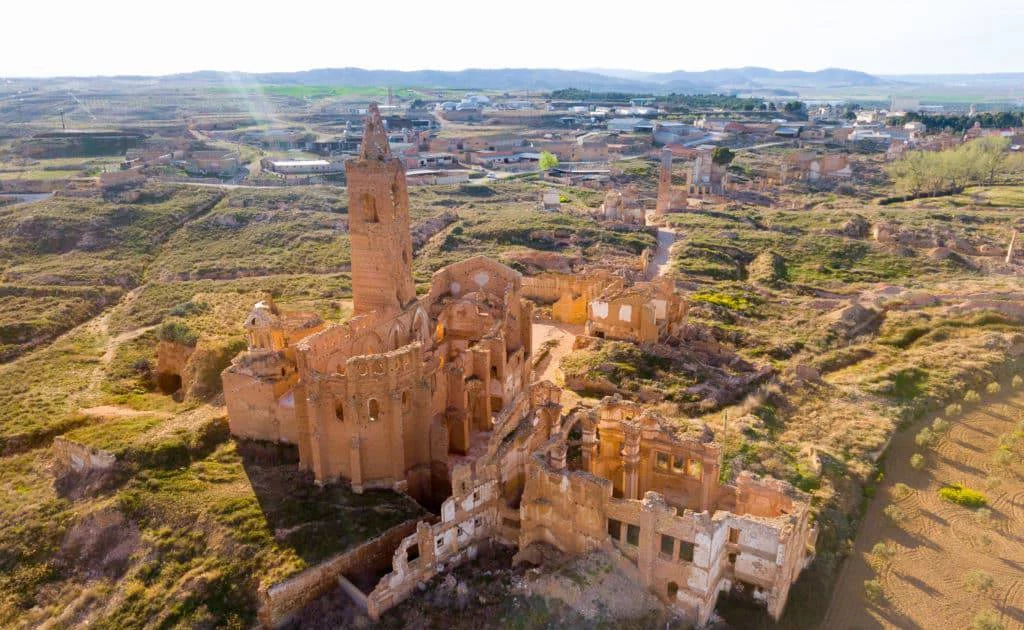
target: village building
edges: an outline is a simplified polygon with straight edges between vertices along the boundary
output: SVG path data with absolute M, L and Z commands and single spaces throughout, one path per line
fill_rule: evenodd
M 183 163 L 184 168 L 189 174 L 206 175 L 221 177 L 229 177 L 238 173 L 241 168 L 240 154 L 235 151 L 213 150 L 200 150 L 191 152 L 185 159 Z
M 263 158 L 260 166 L 267 171 L 283 175 L 320 175 L 339 174 L 344 172 L 344 166 L 341 161 L 325 160 L 286 160 L 271 158 Z

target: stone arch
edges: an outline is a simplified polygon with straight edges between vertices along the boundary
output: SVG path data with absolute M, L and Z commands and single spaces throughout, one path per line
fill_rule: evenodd
M 378 400 L 374 398 L 370 398 L 367 403 L 368 415 L 369 421 L 373 422 L 377 421 L 380 417 L 381 411 L 380 404 Z
M 425 345 L 429 345 L 431 339 L 429 319 L 425 312 L 422 308 L 418 308 L 414 316 L 410 332 L 410 341 L 418 341 Z
M 407 344 L 407 335 L 401 323 L 396 321 L 389 332 L 387 344 L 385 348 L 388 352 L 399 348 Z

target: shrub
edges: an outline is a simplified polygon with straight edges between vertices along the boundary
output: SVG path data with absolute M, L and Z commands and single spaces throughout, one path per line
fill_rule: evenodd
M 952 403 L 946 407 L 945 411 L 947 416 L 952 417 L 956 417 L 962 413 L 962 406 L 958 403 Z
M 915 437 L 915 442 L 918 447 L 923 448 L 931 448 L 937 441 L 937 437 L 929 428 L 923 428 Z
M 895 523 L 900 523 L 906 520 L 907 516 L 905 512 L 898 506 L 891 503 L 890 505 L 886 506 L 883 511 L 886 517 Z
M 952 484 L 939 489 L 939 495 L 942 499 L 967 507 L 975 508 L 984 506 L 987 502 L 986 498 L 982 493 L 968 488 L 960 484 Z
M 901 483 L 896 483 L 893 487 L 892 494 L 894 498 L 898 499 L 902 499 L 908 497 L 912 492 L 911 488 L 904 483 L 900 482 Z
M 884 599 L 884 590 L 882 584 L 876 579 L 864 581 L 864 590 L 866 599 L 870 602 L 877 603 Z
M 919 471 L 924 469 L 926 463 L 924 458 L 921 454 L 915 453 L 910 458 L 910 464 L 913 469 Z
M 183 323 L 179 322 L 167 322 L 161 328 L 158 336 L 160 340 L 188 346 L 195 346 L 198 340 L 198 335 Z
M 975 390 L 969 390 L 965 393 L 963 398 L 964 402 L 972 404 L 976 403 L 980 401 L 980 396 Z
M 993 382 L 986 385 L 986 390 L 988 394 L 993 395 L 1000 393 L 1001 387 L 998 382 Z
M 945 420 L 940 417 L 938 417 L 933 420 L 931 428 L 934 433 L 937 434 L 945 433 L 949 429 L 950 425 L 949 421 Z
M 879 562 L 886 562 L 890 561 L 895 557 L 897 550 L 896 546 L 892 544 L 881 542 L 874 545 L 871 551 L 871 556 Z
M 983 524 L 987 524 L 991 522 L 992 517 L 992 513 L 991 509 L 984 507 L 977 509 L 975 513 L 975 518 L 979 523 Z
M 993 610 L 985 610 L 976 614 L 972 622 L 972 628 L 975 630 L 1003 630 L 1005 626 L 1001 623 L 999 614 Z
M 1015 375 L 1011 381 L 1011 385 L 1014 389 L 1018 389 L 1024 386 L 1024 379 L 1019 375 Z
M 995 465 L 1001 468 L 1006 468 L 1012 465 L 1016 459 L 1012 451 L 1003 447 L 999 447 L 994 453 L 992 458 Z

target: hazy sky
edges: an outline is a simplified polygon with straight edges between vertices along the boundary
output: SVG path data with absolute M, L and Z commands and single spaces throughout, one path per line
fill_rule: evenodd
M 615 68 L 656 71 L 697 70 L 755 65 L 781 69 L 850 68 L 878 74 L 911 73 L 963 73 L 1024 71 L 1024 0 L 791 0 L 781 3 L 750 0 L 629 2 L 546 0 L 462 1 L 335 0 L 328 2 L 181 0 L 170 2 L 95 0 L 48 2 L 43 0 L 4 0 L 0 9 L 0 76 L 164 74 L 197 70 L 282 71 L 345 66 L 398 70 L 514 67 Z

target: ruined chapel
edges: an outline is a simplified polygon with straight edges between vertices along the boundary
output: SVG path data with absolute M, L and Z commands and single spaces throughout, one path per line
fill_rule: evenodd
M 347 481 L 356 492 L 378 487 L 404 492 L 437 513 L 394 546 L 390 564 L 372 590 L 361 590 L 325 564 L 261 592 L 261 623 L 280 627 L 292 612 L 338 583 L 374 619 L 415 593 L 418 585 L 476 556 L 482 547 L 498 543 L 518 548 L 515 562 L 537 562 L 549 546 L 573 556 L 603 549 L 616 555 L 621 569 L 697 625 L 708 623 L 720 593 L 740 590 L 763 604 L 774 619 L 781 614 L 791 585 L 813 557 L 817 530 L 810 516 L 808 496 L 784 482 L 740 472 L 732 483 L 723 483 L 721 450 L 710 430 L 698 422 L 669 421 L 635 403 L 608 396 L 596 406 L 562 410 L 561 389 L 548 381 L 530 382 L 533 304 L 523 297 L 523 277 L 513 269 L 480 256 L 437 270 L 425 295 L 416 295 L 411 268 L 412 250 L 404 166 L 391 154 L 379 110 L 371 105 L 360 155 L 347 163 L 354 314 L 348 322 L 324 326 L 316 315 L 284 312 L 271 302 L 257 304 L 245 322 L 249 345 L 222 374 L 231 431 L 237 437 L 298 445 L 300 465 L 320 482 Z

